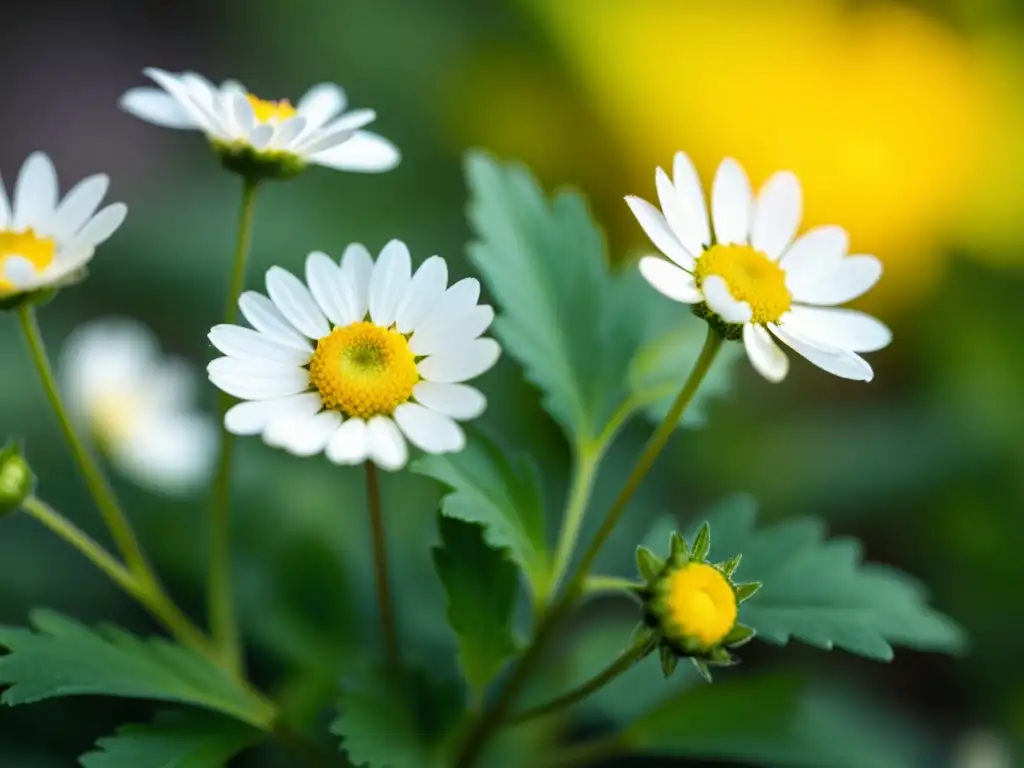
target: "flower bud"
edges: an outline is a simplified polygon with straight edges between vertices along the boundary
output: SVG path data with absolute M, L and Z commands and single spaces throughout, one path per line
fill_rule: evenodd
M 34 477 L 18 446 L 12 443 L 0 450 L 0 517 L 17 509 L 33 493 L 35 482 Z

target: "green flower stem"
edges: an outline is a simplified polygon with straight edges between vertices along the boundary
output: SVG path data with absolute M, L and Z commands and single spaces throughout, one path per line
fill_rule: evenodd
M 45 348 L 33 308 L 26 304 L 18 309 L 18 316 L 34 363 L 38 371 L 45 391 L 89 490 L 100 512 L 102 517 L 129 569 L 134 575 L 150 578 L 152 573 L 132 528 L 115 495 L 93 456 L 77 433 L 61 397 Z
M 578 768 L 584 766 L 591 766 L 611 758 L 620 756 L 628 752 L 628 748 L 616 738 L 612 738 L 576 745 L 565 749 L 555 754 L 549 761 L 544 764 L 544 768 Z
M 230 495 L 235 437 L 222 427 L 220 452 L 213 485 L 210 519 L 210 556 L 208 594 L 209 621 L 214 640 L 226 664 L 236 672 L 241 669 L 242 659 L 236 619 L 233 606 L 233 593 L 230 569 Z M 258 182 L 247 178 L 244 182 L 231 279 L 224 314 L 224 323 L 231 324 L 237 317 L 238 301 L 244 286 Z M 225 414 L 234 402 L 230 396 L 222 394 L 220 400 L 220 419 L 222 426 Z
M 550 583 L 548 596 L 556 592 L 569 567 L 579 536 L 596 477 L 596 472 L 604 451 L 603 445 L 595 448 L 584 448 L 579 451 L 575 464 L 574 477 L 562 522 Z
M 583 594 L 590 594 L 608 592 L 629 591 L 633 589 L 644 587 L 643 583 L 630 579 L 622 577 L 599 575 L 593 575 L 586 578 L 583 585 Z
M 393 669 L 397 669 L 399 665 L 398 641 L 393 601 L 391 593 L 385 532 L 381 505 L 378 475 L 376 467 L 372 461 L 366 461 L 365 466 L 367 499 L 372 541 L 374 567 L 378 601 L 378 608 L 388 664 Z
M 706 339 L 700 355 L 667 415 L 651 437 L 623 487 L 609 509 L 601 526 L 576 568 L 575 573 L 560 598 L 553 603 L 536 628 L 533 639 L 491 707 L 482 714 L 464 741 L 456 761 L 456 768 L 472 768 L 490 737 L 503 721 L 508 710 L 543 654 L 544 647 L 553 635 L 555 627 L 570 611 L 583 590 L 583 586 L 594 561 L 644 478 L 677 426 L 678 422 L 709 370 L 724 340 L 719 333 L 709 325 Z
M 647 637 L 626 650 L 606 668 L 586 682 L 574 689 L 544 704 L 533 707 L 511 716 L 505 721 L 505 725 L 517 725 L 552 714 L 576 704 L 602 688 L 628 670 L 651 653 L 655 646 Z

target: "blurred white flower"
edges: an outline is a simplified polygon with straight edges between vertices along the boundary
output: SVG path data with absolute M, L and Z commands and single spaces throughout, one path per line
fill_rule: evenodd
M 401 159 L 397 148 L 383 137 L 360 129 L 377 118 L 374 110 L 362 109 L 345 112 L 347 101 L 344 90 L 335 84 L 324 83 L 313 86 L 293 107 L 287 100 L 270 101 L 257 98 L 236 81 L 226 81 L 218 87 L 197 73 L 174 74 L 151 67 L 144 71 L 159 87 L 137 87 L 126 92 L 119 103 L 124 110 L 146 121 L 160 126 L 203 132 L 220 152 L 251 151 L 256 159 L 294 161 L 300 166 L 308 162 L 344 171 L 379 172 L 393 169 Z
M 459 452 L 465 446 L 465 434 L 456 422 L 476 418 L 485 410 L 485 398 L 478 390 L 462 383 L 491 369 L 501 354 L 496 341 L 481 337 L 494 319 L 492 307 L 478 304 L 480 282 L 468 277 L 447 288 L 447 264 L 439 255 L 430 257 L 412 274 L 410 253 L 404 243 L 394 240 L 385 246 L 376 262 L 362 244 L 349 245 L 339 263 L 319 251 L 309 254 L 306 265 L 306 283 L 277 266 L 268 271 L 266 281 L 269 298 L 255 291 L 243 294 L 238 305 L 253 329 L 230 325 L 215 326 L 209 336 L 214 346 L 226 355 L 209 363 L 209 379 L 224 392 L 245 400 L 226 413 L 225 428 L 236 435 L 262 435 L 265 442 L 300 456 L 323 452 L 336 464 L 354 464 L 369 460 L 386 470 L 402 469 L 408 458 L 407 441 L 429 453 Z
M 770 381 L 779 382 L 788 374 L 788 358 L 772 339 L 772 335 L 823 370 L 844 378 L 869 381 L 874 377 L 871 366 L 856 353 L 879 350 L 891 342 L 891 331 L 877 319 L 859 311 L 835 307 L 867 292 L 881 277 L 882 263 L 871 255 L 847 256 L 848 236 L 842 228 L 834 226 L 817 227 L 794 241 L 801 220 L 802 199 L 799 181 L 791 172 L 777 172 L 762 186 L 755 200 L 747 175 L 735 160 L 725 159 L 718 168 L 711 195 L 713 237 L 700 180 L 689 157 L 680 151 L 675 158 L 672 179 L 659 167 L 655 179 L 661 209 L 635 196 L 625 198 L 653 244 L 672 262 L 651 255 L 640 260 L 641 274 L 661 293 L 676 301 L 697 305 L 697 311 L 720 328 L 728 338 L 741 338 L 753 367 Z
M 951 762 L 952 768 L 1013 768 L 1014 764 L 1013 756 L 1007 743 L 1004 739 L 987 730 L 975 730 L 964 735 L 957 743 L 954 748 Z
M 127 209 L 123 203 L 114 203 L 97 212 L 109 185 L 109 178 L 103 174 L 93 175 L 78 183 L 63 199 L 59 199 L 57 175 L 51 160 L 42 151 L 29 155 L 21 169 L 10 199 L 0 181 L 0 302 L 16 295 L 57 286 L 67 281 L 90 261 L 97 246 L 109 238 L 123 222 Z
M 92 434 L 100 446 L 122 472 L 141 485 L 165 493 L 182 493 L 207 480 L 216 452 L 218 434 L 213 420 L 193 410 L 197 392 L 198 372 L 183 360 L 164 356 L 154 335 L 147 327 L 129 319 L 103 319 L 81 326 L 67 340 L 60 364 L 61 379 L 72 417 Z

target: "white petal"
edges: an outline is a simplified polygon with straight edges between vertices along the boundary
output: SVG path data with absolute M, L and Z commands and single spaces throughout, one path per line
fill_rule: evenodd
M 354 243 L 347 247 L 342 257 L 341 264 L 341 270 L 345 300 L 345 324 L 363 320 L 369 309 L 369 287 L 374 268 L 373 259 L 366 247 L 358 243 Z
M 761 188 L 755 209 L 751 237 L 753 247 L 769 256 L 772 260 L 777 260 L 792 241 L 798 229 L 802 213 L 802 197 L 800 184 L 796 176 L 789 171 L 774 173 Z
M 122 225 L 127 213 L 127 206 L 122 203 L 114 203 L 102 209 L 80 229 L 74 237 L 74 245 L 93 248 L 105 242 Z
M 146 68 L 143 73 L 152 79 L 178 102 L 184 111 L 189 114 L 199 129 L 208 133 L 219 134 L 218 127 L 214 122 L 209 112 L 201 107 L 192 96 L 189 87 L 182 81 L 180 77 L 156 68 Z
M 50 223 L 48 234 L 59 242 L 64 242 L 76 234 L 95 212 L 109 188 L 109 177 L 103 173 L 89 177 L 77 183 L 57 207 Z
M 486 397 L 473 387 L 462 384 L 453 384 L 422 381 L 415 385 L 413 394 L 417 401 L 430 409 L 459 420 L 467 420 L 479 417 L 486 409 Z
M 305 392 L 300 394 L 273 400 L 249 401 L 236 404 L 225 413 L 224 426 L 230 433 L 238 435 L 254 435 L 262 433 L 274 419 L 301 418 L 315 415 L 322 407 L 320 395 L 316 392 Z
M 267 146 L 275 131 L 275 125 L 266 123 L 257 126 L 250 132 L 247 141 L 253 148 L 258 150 L 263 149 Z
M 387 327 L 393 324 L 398 310 L 411 280 L 411 257 L 405 244 L 399 240 L 393 240 L 385 245 L 377 260 L 369 284 L 369 310 L 372 321 L 379 326 Z
M 254 328 L 267 336 L 274 341 L 305 352 L 307 356 L 311 354 L 313 349 L 308 339 L 291 325 L 269 298 L 255 291 L 247 291 L 242 294 L 239 300 L 239 306 L 244 317 Z
M 700 222 L 700 212 L 692 209 L 689 198 L 678 194 L 667 174 L 660 167 L 656 169 L 656 185 L 663 214 L 676 238 L 689 254 L 701 254 L 705 242 L 700 238 L 707 227 L 705 219 L 702 228 Z
M 705 200 L 699 176 L 691 160 L 686 153 L 680 151 L 675 154 L 673 168 L 673 181 L 677 196 L 686 203 L 692 217 L 689 221 L 689 226 L 693 228 L 693 234 L 688 236 L 693 238 L 700 246 L 695 255 L 710 245 L 711 237 Z M 685 244 L 688 240 L 683 238 Z
M 29 227 L 45 231 L 56 206 L 58 189 L 56 172 L 50 158 L 42 152 L 33 152 L 22 166 L 15 186 L 13 212 L 14 229 L 19 231 Z
M 0 274 L 17 289 L 23 291 L 42 283 L 46 276 L 36 272 L 34 264 L 25 258 L 20 256 L 14 255 L 0 261 Z
M 873 286 L 880 278 L 883 270 L 881 262 L 875 257 L 870 255 L 854 255 L 844 259 L 830 272 L 820 277 L 812 283 L 800 286 L 798 291 L 793 291 L 793 297 L 798 301 L 810 304 L 823 305 L 834 305 L 843 303 L 859 297 Z
M 814 365 L 834 375 L 847 379 L 869 381 L 873 379 L 873 372 L 869 364 L 853 352 L 834 348 L 824 348 L 804 338 L 794 331 L 774 325 L 769 325 L 771 331 L 783 342 Z
M 295 370 L 306 370 L 294 365 L 274 361 L 246 359 L 226 356 L 213 359 L 207 366 L 208 374 L 235 376 L 241 378 L 245 377 L 255 379 L 275 379 L 290 378 Z
M 461 315 L 452 315 L 446 324 L 433 323 L 418 330 L 409 340 L 410 349 L 417 356 L 436 354 L 468 343 L 482 335 L 494 320 L 494 309 L 488 305 L 477 305 Z
M 398 427 L 392 419 L 382 416 L 376 416 L 367 421 L 367 441 L 369 458 L 380 468 L 390 471 L 396 471 L 405 466 L 408 458 L 408 447 L 404 438 Z
M 0 178 L 0 231 L 13 226 L 13 221 L 11 208 L 5 186 Z
M 417 325 L 416 331 L 409 342 L 415 347 L 419 343 L 416 339 L 417 335 L 423 336 L 434 335 L 435 329 L 449 327 L 452 322 L 463 316 L 475 306 L 480 294 L 480 282 L 474 278 L 464 278 L 451 286 L 434 306 Z
M 353 418 L 344 422 L 330 440 L 325 451 L 327 457 L 332 463 L 349 465 L 363 463 L 368 457 L 369 450 L 367 424 L 361 419 Z
M 346 96 L 343 89 L 332 83 L 320 83 L 310 88 L 297 104 L 296 109 L 299 115 L 305 118 L 311 127 L 321 126 L 343 111 L 346 105 Z
M 397 166 L 401 157 L 398 149 L 389 141 L 375 134 L 365 131 L 356 131 L 355 135 L 340 145 L 308 157 L 311 162 L 339 170 L 370 173 L 387 171 Z
M 717 275 L 711 275 L 703 280 L 702 288 L 705 299 L 710 309 L 726 322 L 740 324 L 749 322 L 752 316 L 751 308 L 746 301 L 737 301 L 732 295 L 725 281 Z
M 839 308 L 819 308 L 800 306 L 794 306 L 782 319 L 780 324 L 788 330 L 793 330 L 809 340 L 833 347 L 859 352 L 877 351 L 889 345 L 892 339 L 892 333 L 886 325 L 872 316 L 855 310 Z
M 437 304 L 445 292 L 448 277 L 447 264 L 443 258 L 435 255 L 425 260 L 413 277 L 406 294 L 396 316 L 396 326 L 400 333 L 408 333 L 414 330 L 418 324 Z
M 336 119 L 323 126 L 321 130 L 325 133 L 333 133 L 339 130 L 344 129 L 354 131 L 372 122 L 376 119 L 376 112 L 371 109 L 358 109 L 343 114 Z
M 270 148 L 282 149 L 289 148 L 306 127 L 306 120 L 301 117 L 292 117 L 275 126 L 274 131 L 269 143 Z
M 248 137 L 256 125 L 254 109 L 245 92 L 235 92 L 227 98 L 230 106 L 230 113 L 233 118 L 235 135 L 239 137 Z
M 120 98 L 119 105 L 121 109 L 145 121 L 159 126 L 177 129 L 194 129 L 199 127 L 193 117 L 174 97 L 159 89 L 148 87 L 137 87 L 129 90 Z
M 412 444 L 424 451 L 431 453 L 457 452 L 465 447 L 465 436 L 461 428 L 451 418 L 414 403 L 405 403 L 397 407 L 393 417 L 402 431 Z
M 691 270 L 694 264 L 694 258 L 681 244 L 669 226 L 663 214 L 657 208 L 641 198 L 631 195 L 624 198 L 644 230 L 654 245 L 665 255 L 684 269 Z
M 306 137 L 296 145 L 295 150 L 312 161 L 316 163 L 316 154 L 328 151 L 352 139 L 355 133 L 354 129 L 344 126 L 332 129 L 321 129 Z
M 308 289 L 297 277 L 280 267 L 276 266 L 267 271 L 266 284 L 269 296 L 282 315 L 297 329 L 311 339 L 318 339 L 330 334 L 330 329 L 327 320 L 316 303 Z
M 349 318 L 346 305 L 341 268 L 327 254 L 317 251 L 309 254 L 306 264 L 306 277 L 309 288 L 318 305 L 329 320 L 336 325 L 346 325 L 352 322 Z
M 667 297 L 676 301 L 686 303 L 699 303 L 704 299 L 695 283 L 692 275 L 662 258 L 653 256 L 642 257 L 639 263 L 639 269 L 644 278 L 657 290 Z
M 496 341 L 489 339 L 477 339 L 466 344 L 429 357 L 421 361 L 417 367 L 420 374 L 425 380 L 446 383 L 455 383 L 471 379 L 490 369 L 497 361 L 500 355 L 500 348 Z
M 725 158 L 721 163 L 716 174 L 712 191 L 712 212 L 716 241 L 721 244 L 747 243 L 750 230 L 752 207 L 752 191 L 746 173 L 737 161 L 731 158 Z
M 813 285 L 820 277 L 832 271 L 846 254 L 848 246 L 848 234 L 840 227 L 831 225 L 813 228 L 800 237 L 782 256 L 779 263 L 786 273 L 786 286 L 794 294 L 801 292 L 805 286 Z
M 225 355 L 245 360 L 273 362 L 301 367 L 310 361 L 310 351 L 281 343 L 270 336 L 257 331 L 239 326 L 222 324 L 212 328 L 208 335 L 212 344 Z
M 288 418 L 272 421 L 267 429 L 276 433 L 272 436 L 273 443 L 298 456 L 312 456 L 323 451 L 342 426 L 342 417 L 337 411 L 325 410 L 309 418 L 298 419 Z
M 767 380 L 774 383 L 782 381 L 787 375 L 789 368 L 788 357 L 775 343 L 767 331 L 761 326 L 747 323 L 743 329 L 743 341 L 749 359 L 753 367 Z
M 242 374 L 218 370 L 209 373 L 210 382 L 228 394 L 245 400 L 264 400 L 280 398 L 300 393 L 309 388 L 309 371 L 301 368 L 290 368 L 287 373 L 282 372 L 275 376 L 254 376 L 250 374 Z M 235 364 L 243 362 L 226 357 Z

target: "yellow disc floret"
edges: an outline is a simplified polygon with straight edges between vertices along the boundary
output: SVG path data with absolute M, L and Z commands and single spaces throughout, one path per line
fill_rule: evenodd
M 667 581 L 666 608 L 664 618 L 680 636 L 698 641 L 704 649 L 710 649 L 721 643 L 734 627 L 738 616 L 738 603 L 735 591 L 728 579 L 720 570 L 706 563 L 692 562 L 668 574 Z
M 319 393 L 325 408 L 341 411 L 347 416 L 367 419 L 373 416 L 391 414 L 397 406 L 410 399 L 415 385 L 420 379 L 414 356 L 405 337 L 395 330 L 378 326 L 370 322 L 363 321 L 336 328 L 329 335 L 320 339 L 309 366 L 311 382 Z
M 693 275 L 699 287 L 708 276 L 717 275 L 725 281 L 734 299 L 748 303 L 752 312 L 751 322 L 758 324 L 776 323 L 791 307 L 791 295 L 786 286 L 785 273 L 779 265 L 763 253 L 748 245 L 718 245 L 711 247 L 697 259 Z
M 264 123 L 275 121 L 280 122 L 296 115 L 297 111 L 288 100 L 273 101 L 269 100 L 263 100 L 251 94 L 247 94 L 246 97 L 252 107 L 257 122 Z
M 56 244 L 52 239 L 38 237 L 32 228 L 28 228 L 20 232 L 0 231 L 0 296 L 14 293 L 16 288 L 12 283 L 4 278 L 4 262 L 8 259 L 14 257 L 22 257 L 31 263 L 36 272 L 40 272 L 52 263 L 56 252 Z
M 129 440 L 139 424 L 141 408 L 140 398 L 129 392 L 119 392 L 98 396 L 89 406 L 89 416 L 93 432 L 99 443 L 109 450 Z

